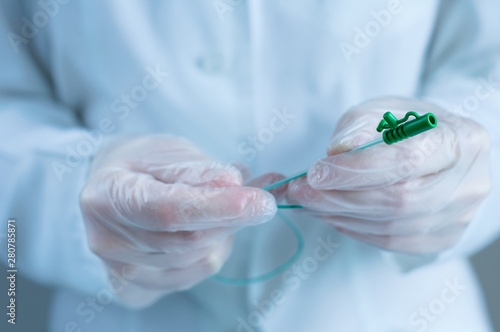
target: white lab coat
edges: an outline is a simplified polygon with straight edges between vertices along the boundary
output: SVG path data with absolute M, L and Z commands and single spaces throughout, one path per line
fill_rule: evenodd
M 371 98 L 389 95 L 430 99 L 451 110 L 462 103 L 490 132 L 493 145 L 493 169 L 499 170 L 499 89 L 500 7 L 498 1 L 432 0 L 412 1 L 360 0 L 324 1 L 274 0 L 141 1 L 137 0 L 58 0 L 26 1 L 4 0 L 0 5 L 0 166 L 1 173 L 0 206 L 2 221 L 15 216 L 18 226 L 18 270 L 37 282 L 58 287 L 50 320 L 50 331 L 297 331 L 490 331 L 479 287 L 465 257 L 497 237 L 500 189 L 497 185 L 460 243 L 437 257 L 413 257 L 390 253 L 340 235 L 322 222 L 289 213 L 304 233 L 306 249 L 294 268 L 269 281 L 247 287 L 226 286 L 207 280 L 190 290 L 170 295 L 143 311 L 131 311 L 108 301 L 109 287 L 103 265 L 88 249 L 78 200 L 92 157 L 99 147 L 88 135 L 100 142 L 124 134 L 169 133 L 186 137 L 218 160 L 249 163 L 255 176 L 273 170 L 289 175 L 303 169 L 322 156 L 338 118 L 347 108 Z M 278 220 L 239 232 L 233 254 L 221 273 L 227 276 L 254 276 L 273 269 L 294 253 L 297 241 L 284 223 Z M 474 100 L 480 77 L 488 80 L 493 74 L 489 97 Z M 500 184 L 498 171 L 493 176 L 495 184 Z M 74 160 L 73 150 L 85 157 Z M 321 245 L 321 241 L 335 242 L 335 246 Z M 101 300 L 92 306 L 87 299 Z

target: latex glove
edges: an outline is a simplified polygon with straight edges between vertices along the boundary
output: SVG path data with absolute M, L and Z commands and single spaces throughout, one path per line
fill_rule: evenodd
M 287 195 L 289 203 L 305 206 L 304 212 L 321 217 L 342 233 L 385 249 L 401 252 L 417 254 L 438 252 L 452 246 L 461 236 L 490 189 L 490 148 L 489 139 L 485 129 L 472 120 L 456 117 L 431 104 L 409 99 L 378 99 L 358 106 L 344 114 L 338 123 L 327 149 L 328 157 L 318 161 L 311 166 L 307 175 L 290 183 Z M 379 137 L 376 128 L 384 113 L 389 110 L 399 119 L 412 110 L 420 114 L 431 112 L 437 116 L 438 126 L 432 130 L 392 145 L 380 144 L 364 150 L 347 153 L 343 152 Z
M 90 176 L 81 194 L 81 205 L 91 250 L 105 262 L 109 272 L 115 275 L 125 274 L 129 282 L 124 289 L 116 292 L 123 303 L 131 307 L 142 307 L 150 304 L 169 292 L 187 289 L 218 271 L 230 253 L 234 232 L 242 227 L 261 224 L 272 219 L 277 210 L 275 198 L 264 190 L 242 186 L 242 175 L 237 167 L 212 160 L 186 139 L 169 136 L 149 136 L 140 138 L 116 141 L 98 153 L 92 163 Z M 253 182 L 259 186 L 259 181 L 265 184 L 280 180 L 282 176 L 270 173 Z

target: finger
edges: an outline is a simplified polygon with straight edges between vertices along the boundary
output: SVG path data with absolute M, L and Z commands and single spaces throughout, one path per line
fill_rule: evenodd
M 155 268 L 149 268 L 126 263 L 111 261 L 107 263 L 108 268 L 119 271 L 126 269 L 128 270 L 128 281 L 133 284 L 143 288 L 144 290 L 163 292 L 184 290 L 189 288 L 215 273 L 220 269 L 231 253 L 232 239 L 229 239 L 222 243 L 211 252 L 208 252 L 205 257 L 188 267 L 184 268 L 159 270 Z
M 106 267 L 110 287 L 113 291 L 115 295 L 125 307 L 136 310 L 146 308 L 157 301 L 166 294 L 173 292 L 173 290 L 162 291 L 154 290 L 147 290 L 133 283 L 128 282 L 133 277 L 128 275 L 132 265 L 121 263 L 117 263 L 114 268 L 107 266 Z
M 269 185 L 279 181 L 285 178 L 285 176 L 281 174 L 277 173 L 267 173 L 251 180 L 246 183 L 245 182 L 245 186 L 255 187 L 259 188 L 263 188 Z M 279 202 L 285 197 L 286 191 L 288 187 L 288 183 L 287 183 L 270 190 L 268 191 L 275 197 L 277 202 Z
M 176 269 L 187 268 L 201 260 L 207 255 L 207 252 L 215 252 L 220 246 L 221 244 L 229 240 L 226 238 L 207 247 L 198 249 L 192 248 L 181 253 L 168 253 L 156 251 L 147 253 L 131 250 L 124 247 L 116 248 L 113 250 L 109 250 L 99 256 L 107 262 L 112 261 L 132 264 L 141 267 L 146 267 L 152 269 L 164 270 L 169 269 Z
M 184 194 L 176 188 L 172 188 L 172 195 L 168 195 L 165 201 L 170 201 L 163 208 L 165 230 L 173 231 L 182 230 L 197 230 L 218 227 L 239 227 L 257 225 L 271 220 L 277 212 L 277 207 L 275 198 L 269 193 L 261 189 L 248 187 L 234 187 L 230 188 L 191 188 Z
M 177 183 L 200 187 L 204 186 L 215 187 L 222 187 L 241 186 L 243 182 L 242 174 L 238 168 L 232 165 L 212 160 L 200 160 L 196 161 L 192 161 L 180 162 L 166 165 L 162 164 L 154 164 L 150 165 L 142 172 L 150 174 L 158 180 L 170 184 Z
M 287 194 L 287 199 L 290 204 L 302 205 L 314 214 L 352 217 L 372 221 L 384 221 L 428 216 L 437 213 L 451 204 L 459 211 L 477 201 L 478 197 L 478 191 L 457 190 L 457 185 L 453 174 L 436 174 L 373 190 L 359 191 L 335 190 L 317 190 L 309 186 L 306 179 L 297 179 L 291 182 Z M 438 196 L 436 194 L 436 188 L 440 188 Z
M 237 162 L 233 162 L 232 165 L 239 170 L 242 176 L 243 180 L 243 182 L 247 182 L 251 177 L 251 169 L 246 165 L 242 163 Z
M 240 228 L 234 227 L 225 227 L 213 228 L 195 231 L 179 231 L 175 232 L 157 231 L 153 231 L 121 224 L 108 224 L 97 222 L 88 221 L 86 225 L 88 230 L 88 242 L 91 250 L 99 256 L 113 258 L 107 252 L 116 252 L 133 251 L 142 254 L 154 252 L 160 252 L 168 254 L 183 254 L 190 251 L 197 250 L 205 250 L 211 246 L 224 240 L 236 232 Z
M 306 208 L 309 213 L 320 216 L 327 215 L 365 217 L 375 220 L 387 220 L 399 206 L 398 196 L 392 196 L 391 188 L 383 188 L 379 190 L 361 191 L 339 191 L 333 190 L 323 191 L 312 188 L 308 183 L 306 178 L 299 178 L 289 183 L 289 187 L 287 193 L 287 200 L 289 204 L 296 205 L 300 205 Z
M 309 183 L 313 188 L 323 190 L 333 189 L 340 190 L 364 190 L 382 187 L 403 181 L 408 181 L 425 175 L 434 174 L 452 167 L 457 162 L 459 155 L 457 136 L 454 130 L 444 122 L 434 130 L 389 146 L 383 143 L 371 147 L 363 150 L 336 154 L 320 160 L 311 166 L 307 176 Z M 349 140 L 356 143 L 356 135 Z M 331 148 L 333 152 L 337 148 Z
M 271 194 L 261 189 L 246 187 L 211 188 L 201 187 L 192 187 L 182 184 L 167 184 L 157 181 L 148 175 L 132 173 L 121 170 L 112 170 L 98 173 L 98 177 L 91 180 L 98 182 L 92 184 L 94 190 L 83 190 L 81 198 L 82 202 L 82 212 L 90 218 L 109 220 L 155 231 L 186 231 L 219 227 L 256 225 L 271 220 L 277 210 L 275 199 Z
M 369 243 L 383 249 L 387 250 L 412 254 L 424 254 L 438 252 L 442 251 L 451 247 L 458 241 L 463 234 L 466 227 L 462 224 L 452 224 L 452 225 L 432 233 L 426 234 L 410 235 L 406 236 L 402 235 L 376 235 L 359 233 L 344 229 L 335 227 L 340 232 L 351 237 L 363 242 Z
M 460 224 L 464 226 L 468 225 L 473 219 L 476 213 L 477 209 L 468 207 L 460 209 L 455 206 L 451 206 L 438 213 L 414 218 L 393 218 L 386 221 L 376 221 L 364 219 L 342 216 L 324 216 L 321 218 L 334 227 L 361 234 L 383 236 L 402 236 L 423 235 L 435 232 L 452 224 Z

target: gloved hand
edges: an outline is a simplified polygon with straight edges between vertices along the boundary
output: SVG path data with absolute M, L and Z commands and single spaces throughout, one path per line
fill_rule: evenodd
M 139 138 L 116 141 L 99 152 L 92 162 L 90 175 L 81 195 L 81 205 L 91 250 L 105 262 L 109 272 L 114 271 L 119 274 L 125 270 L 127 275 L 132 277 L 125 289 L 116 293 L 123 303 L 135 308 L 147 306 L 169 292 L 187 289 L 218 271 L 228 257 L 235 231 L 246 226 L 257 225 L 272 219 L 277 210 L 276 201 L 272 194 L 260 189 L 242 186 L 242 176 L 239 169 L 229 164 L 218 162 L 205 155 L 194 145 L 185 139 L 171 136 L 156 135 Z M 269 174 L 253 181 L 253 185 L 264 185 L 280 180 L 282 176 L 275 174 Z
M 360 240 L 388 250 L 416 254 L 438 252 L 450 247 L 460 238 L 467 226 L 473 219 L 478 207 L 490 190 L 490 149 L 489 138 L 484 128 L 472 120 L 456 117 L 435 106 L 421 101 L 406 99 L 378 99 L 358 106 L 344 114 L 338 123 L 327 149 L 327 157 L 316 162 L 310 168 L 307 176 L 290 182 L 287 194 L 288 202 L 305 206 L 304 213 L 321 217 L 339 231 Z M 385 111 L 391 111 L 399 119 L 412 110 L 420 114 L 431 112 L 438 118 L 438 126 L 430 131 L 389 146 L 383 143 L 361 151 L 342 153 L 381 136 L 375 130 Z

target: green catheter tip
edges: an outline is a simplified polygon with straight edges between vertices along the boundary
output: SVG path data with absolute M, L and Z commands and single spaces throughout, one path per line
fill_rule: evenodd
M 383 117 L 377 128 L 378 133 L 384 131 L 382 135 L 384 142 L 389 145 L 417 135 L 434 128 L 437 126 L 437 119 L 434 114 L 430 113 L 421 116 L 413 111 L 409 111 L 402 120 L 398 120 L 391 112 L 386 112 Z M 414 116 L 415 120 L 408 121 L 410 116 Z

